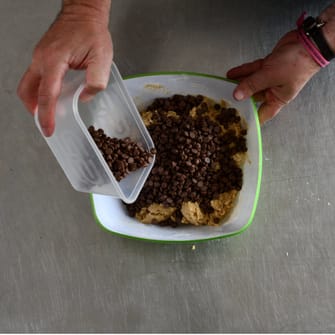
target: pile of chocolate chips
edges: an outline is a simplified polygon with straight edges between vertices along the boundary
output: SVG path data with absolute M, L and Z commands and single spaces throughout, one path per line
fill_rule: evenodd
M 228 130 L 223 133 L 220 125 L 227 129 L 231 123 L 237 123 L 241 121 L 236 109 L 222 107 L 218 104 L 213 105 L 218 114 L 215 121 L 206 115 L 208 111 L 208 106 L 201 95 L 193 96 L 175 95 L 169 98 L 158 98 L 145 110 L 152 112 L 153 123 L 148 128 L 156 147 L 157 152 L 155 165 L 138 198 L 135 203 L 125 205 L 129 213 L 132 217 L 143 208 L 153 203 L 160 203 L 168 207 L 177 207 L 175 214 L 177 221 L 181 221 L 182 215 L 180 211 L 182 203 L 187 201 L 198 202 L 202 210 L 206 213 L 214 212 L 209 202 L 225 192 L 241 189 L 243 178 L 242 171 L 233 158 L 234 154 L 247 151 L 246 140 L 247 129 L 243 129 L 238 137 L 234 131 Z M 167 220 L 158 224 L 175 226 L 181 223 Z M 196 107 L 196 118 L 192 117 L 188 114 L 193 107 Z M 175 111 L 179 117 L 166 116 L 168 111 Z
M 157 152 L 153 149 L 149 152 L 144 149 L 141 144 L 134 142 L 128 137 L 121 139 L 108 137 L 101 128 L 96 130 L 93 126 L 89 126 L 88 130 L 102 154 L 107 163 L 114 175 L 117 181 L 119 181 L 125 177 L 131 172 L 143 167 L 147 166 L 152 162 L 154 154 Z

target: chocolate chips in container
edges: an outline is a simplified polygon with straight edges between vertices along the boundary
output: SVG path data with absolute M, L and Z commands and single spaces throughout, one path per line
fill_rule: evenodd
M 126 177 L 130 173 L 140 168 L 148 166 L 153 161 L 153 157 L 156 152 L 155 148 L 150 151 L 146 151 L 141 144 L 134 142 L 128 137 L 121 139 L 108 137 L 101 128 L 96 130 L 93 126 L 89 126 L 88 130 L 96 144 L 100 150 L 104 158 L 114 175 L 117 181 L 119 181 Z

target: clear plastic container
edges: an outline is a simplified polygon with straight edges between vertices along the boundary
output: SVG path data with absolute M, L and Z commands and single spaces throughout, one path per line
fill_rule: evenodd
M 138 196 L 154 164 L 154 159 L 149 165 L 130 173 L 118 183 L 88 131 L 88 127 L 92 125 L 96 128 L 102 128 L 107 136 L 119 138 L 129 137 L 134 141 L 141 143 L 147 151 L 155 146 L 143 122 L 137 109 L 124 84 L 117 67 L 113 63 L 108 85 L 105 91 L 98 93 L 94 99 L 86 103 L 81 103 L 78 98 L 84 86 L 84 76 L 71 73 L 65 78 L 61 94 L 56 107 L 55 119 L 56 125 L 54 134 L 50 137 L 44 137 L 71 184 L 76 191 L 108 195 L 121 199 L 128 204 L 134 202 Z M 41 132 L 36 112 L 35 121 Z

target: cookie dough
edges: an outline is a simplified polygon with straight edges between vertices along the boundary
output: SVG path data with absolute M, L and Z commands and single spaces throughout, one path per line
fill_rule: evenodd
M 225 101 L 218 103 L 209 98 L 200 96 L 184 96 L 178 95 L 170 98 L 156 99 L 153 104 L 141 113 L 142 118 L 153 138 L 157 148 L 156 164 L 143 189 L 138 200 L 133 204 L 127 205 L 128 212 L 141 222 L 146 223 L 176 226 L 181 225 L 203 225 L 216 226 L 223 223 L 232 211 L 237 200 L 239 191 L 242 186 L 242 167 L 245 162 L 247 149 L 245 136 L 247 132 L 247 125 L 245 120 L 241 118 L 237 110 L 228 107 Z

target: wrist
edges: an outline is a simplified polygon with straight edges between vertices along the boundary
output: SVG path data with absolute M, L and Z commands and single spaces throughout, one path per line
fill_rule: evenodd
M 63 0 L 62 8 L 59 16 L 63 19 L 78 21 L 89 21 L 101 24 L 107 26 L 109 22 L 110 9 L 111 5 L 111 0 L 98 0 L 100 1 L 92 0 Z
M 321 68 L 320 66 L 315 60 L 310 53 L 306 48 L 299 37 L 299 32 L 295 29 L 294 33 L 297 46 L 298 50 L 299 59 L 303 61 L 306 71 L 312 75 L 313 75 L 318 72 Z
M 319 66 L 326 67 L 329 63 L 335 56 L 334 52 L 333 52 L 324 36 L 323 31 L 322 33 L 321 28 L 326 24 L 320 17 L 316 18 L 311 16 L 305 17 L 306 13 L 303 12 L 296 22 L 298 35 L 301 42 L 305 48 Z

